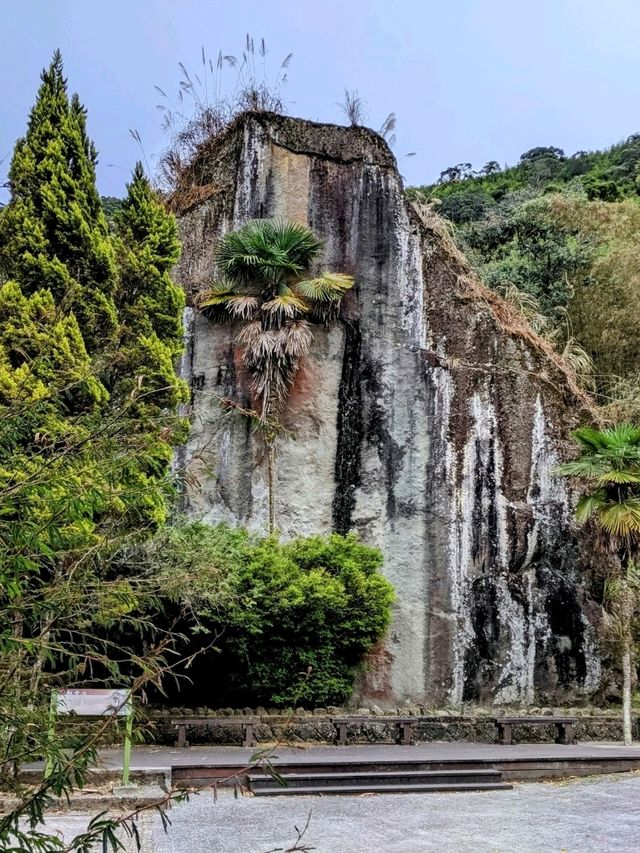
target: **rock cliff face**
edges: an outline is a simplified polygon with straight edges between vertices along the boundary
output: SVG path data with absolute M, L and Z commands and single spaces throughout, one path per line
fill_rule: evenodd
M 565 701 L 594 691 L 601 677 L 593 626 L 599 613 L 579 584 L 578 549 L 565 483 L 553 474 L 554 465 L 567 454 L 569 429 L 589 416 L 588 406 L 558 359 L 476 281 L 435 220 L 420 215 L 406 200 L 392 153 L 378 136 L 361 128 L 343 128 L 268 115 L 247 114 L 207 148 L 192 167 L 192 184 L 176 197 L 184 251 L 176 274 L 189 293 L 207 286 L 214 274 L 212 256 L 217 237 L 251 218 L 282 216 L 308 224 L 326 242 L 322 265 L 355 275 L 356 287 L 345 299 L 342 321 L 327 330 L 317 328 L 312 352 L 296 380 L 284 421 L 296 438 L 279 441 L 276 504 L 278 525 L 284 535 L 353 530 L 385 552 L 385 572 L 398 593 L 391 635 L 373 657 L 360 687 L 360 697 L 388 705 L 409 701 L 437 704 Z M 187 498 L 189 513 L 213 523 L 220 520 L 265 530 L 267 507 L 263 450 L 247 419 L 220 406 L 220 396 L 251 407 L 250 386 L 233 342 L 236 329 L 211 325 L 200 313 L 188 308 L 188 350 L 182 367 L 193 388 L 193 430 L 183 458 L 193 481 Z

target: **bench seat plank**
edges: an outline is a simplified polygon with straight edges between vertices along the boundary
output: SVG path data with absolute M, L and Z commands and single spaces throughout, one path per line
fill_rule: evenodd
M 260 717 L 256 716 L 250 716 L 242 717 L 238 716 L 222 717 L 195 716 L 193 717 L 180 717 L 171 719 L 170 724 L 178 728 L 178 735 L 175 746 L 181 748 L 190 746 L 186 738 L 186 726 L 206 725 L 222 727 L 227 726 L 241 726 L 243 734 L 243 747 L 253 747 L 255 742 L 254 735 L 254 726 L 260 724 Z
M 577 721 L 577 717 L 565 716 L 550 716 L 511 716 L 495 717 L 494 722 L 498 730 L 498 741 L 504 745 L 512 745 L 512 730 L 514 725 L 555 725 L 557 734 L 554 742 L 565 745 L 570 745 L 574 743 L 574 726 Z
M 337 743 L 341 745 L 346 745 L 347 741 L 347 734 L 349 725 L 358 725 L 366 722 L 373 723 L 390 723 L 395 725 L 398 730 L 397 743 L 403 745 L 413 745 L 413 725 L 419 721 L 418 717 L 378 716 L 363 716 L 354 716 L 332 717 L 331 719 L 333 724 L 336 728 L 337 738 Z

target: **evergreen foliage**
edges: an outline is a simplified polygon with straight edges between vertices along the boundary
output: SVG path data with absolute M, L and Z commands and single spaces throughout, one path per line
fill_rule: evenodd
M 159 598 L 149 581 L 113 574 L 114 554 L 150 536 L 166 519 L 171 488 L 171 446 L 184 435 L 185 424 L 175 412 L 186 393 L 173 368 L 180 351 L 182 296 L 168 276 L 178 253 L 175 223 L 162 209 L 140 169 L 136 169 L 116 234 L 109 231 L 95 184 L 96 152 L 86 133 L 86 113 L 76 95 L 69 99 L 58 52 L 43 77 L 24 139 L 18 140 L 10 170 L 10 202 L 0 212 L 0 685 L 0 789 L 17 797 L 0 821 L 1 849 L 39 850 L 62 849 L 63 843 L 39 833 L 45 808 L 87 782 L 87 767 L 95 762 L 101 734 L 115 726 L 114 720 L 103 721 L 97 733 L 79 733 L 68 742 L 47 732 L 50 689 L 63 686 L 129 685 L 134 692 L 160 680 L 168 665 L 164 653 L 176 640 L 169 629 L 156 636 L 153 615 Z M 116 820 L 101 815 L 91 822 L 86 839 L 68 848 L 89 849 L 95 841 L 114 846 Z M 52 775 L 29 790 L 18 776 L 22 763 L 40 759 L 45 751 L 52 761 Z M 126 628 L 150 642 L 142 653 L 123 642 L 115 646 L 110 634 Z
M 75 315 L 83 332 L 87 349 L 94 352 L 112 341 L 117 327 L 117 316 L 113 299 L 117 284 L 117 270 L 107 225 L 95 184 L 96 150 L 86 135 L 86 112 L 75 95 L 69 102 L 61 57 L 57 51 L 50 67 L 44 71 L 36 103 L 31 112 L 25 137 L 17 141 L 9 173 L 10 201 L 0 219 L 0 269 L 6 278 L 16 278 L 26 295 L 48 288 L 61 310 Z
M 101 203 L 107 220 L 111 223 L 115 215 L 122 205 L 123 199 L 112 196 L 101 196 Z
M 379 572 L 383 560 L 380 551 L 360 543 L 355 536 L 314 536 L 283 543 L 274 538 L 253 538 L 242 530 L 194 524 L 168 530 L 149 545 L 135 571 L 141 573 L 145 564 L 155 584 L 164 589 L 167 599 L 192 616 L 183 628 L 194 636 L 193 649 L 209 643 L 214 635 L 217 648 L 195 663 L 188 675 L 198 685 L 197 700 L 219 704 L 221 700 L 285 705 L 300 702 L 311 706 L 344 702 L 352 692 L 354 680 L 365 654 L 380 640 L 389 624 L 393 594 L 391 586 Z M 214 686 L 209 695 L 205 686 L 208 681 Z M 188 688 L 183 688 L 182 701 L 188 696 Z
M 174 365 L 183 348 L 182 312 L 184 307 L 184 292 L 170 279 L 170 271 L 180 256 L 175 219 L 167 214 L 145 175 L 141 163 L 137 163 L 125 199 L 115 217 L 117 255 L 120 274 L 120 284 L 116 299 L 119 321 L 119 341 L 111 378 L 114 400 L 124 400 L 136 395 L 135 416 L 155 423 L 165 415 L 169 415 L 188 397 L 185 384 L 176 380 Z M 178 442 L 184 425 L 177 422 L 172 425 L 178 432 L 166 438 Z
M 579 152 L 567 158 L 562 150 L 551 146 L 534 148 L 524 153 L 517 166 L 500 170 L 494 162 L 475 173 L 467 163 L 446 169 L 436 185 L 408 190 L 410 197 L 433 204 L 440 215 L 452 221 L 457 241 L 484 282 L 513 301 L 528 305 L 527 313 L 536 315 L 536 327 L 563 353 L 575 353 L 582 364 L 592 364 L 592 369 L 580 375 L 589 389 L 595 388 L 600 403 L 617 418 L 637 417 L 640 410 L 640 373 L 638 369 L 640 305 L 636 297 L 638 282 L 637 236 L 640 212 L 640 135 L 636 135 L 602 152 Z
M 60 56 L 58 52 L 45 72 L 24 138 L 17 142 L 10 170 L 10 201 L 0 214 L 0 310 L 4 320 L 0 335 L 0 406 L 9 407 L 28 398 L 38 402 L 29 419 L 22 417 L 13 452 L 2 477 L 20 479 L 36 460 L 57 452 L 61 442 L 82 442 L 83 454 L 68 453 L 64 465 L 78 464 L 87 492 L 95 487 L 107 496 L 89 510 L 84 524 L 88 535 L 102 528 L 151 529 L 166 519 L 171 446 L 184 438 L 186 425 L 175 413 L 187 393 L 175 373 L 175 363 L 181 349 L 183 295 L 168 277 L 179 251 L 175 222 L 163 209 L 138 165 L 118 219 L 117 234 L 110 233 L 95 184 L 96 151 L 86 132 L 86 111 L 75 94 L 69 99 Z M 113 450 L 122 463 L 112 466 L 107 479 L 102 464 L 91 465 L 86 443 L 100 425 L 118 420 L 119 439 Z M 77 477 L 66 470 L 67 484 L 76 484 Z

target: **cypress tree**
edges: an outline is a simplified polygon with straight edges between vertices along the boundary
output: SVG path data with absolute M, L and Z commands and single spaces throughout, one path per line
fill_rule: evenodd
M 175 363 L 183 348 L 182 312 L 184 307 L 184 293 L 171 279 L 170 271 L 180 255 L 175 218 L 167 212 L 144 174 L 143 166 L 138 161 L 127 189 L 127 196 L 115 217 L 117 252 L 120 279 L 117 303 L 120 326 L 119 344 L 111 385 L 114 399 L 121 400 L 136 395 L 136 416 L 147 421 L 148 428 L 154 425 L 165 441 L 175 441 L 184 424 L 174 416 L 177 406 L 188 399 L 186 385 L 176 376 Z
M 138 164 L 114 234 L 110 233 L 95 184 L 96 151 L 86 131 L 86 111 L 75 94 L 70 100 L 58 52 L 45 72 L 24 138 L 17 142 L 10 170 L 11 201 L 0 213 L 0 296 L 0 408 L 20 407 L 20 423 L 7 455 L 0 459 L 0 479 L 19 477 L 49 453 L 59 453 L 61 440 L 83 448 L 65 455 L 65 490 L 103 495 L 90 506 L 83 530 L 91 539 L 94 530 L 149 531 L 166 519 L 172 445 L 182 440 L 187 426 L 175 410 L 186 398 L 186 387 L 176 376 L 175 363 L 182 348 L 183 292 L 172 283 L 169 273 L 179 254 L 176 223 L 164 210 Z M 26 417 L 24 403 L 33 402 L 32 413 Z
M 112 338 L 117 328 L 117 317 L 114 303 L 117 275 L 113 248 L 95 184 L 96 151 L 86 134 L 86 112 L 76 95 L 69 101 L 60 52 L 55 52 L 51 66 L 41 74 L 41 84 L 35 104 L 31 111 L 25 136 L 17 142 L 9 173 L 10 201 L 0 219 L 0 266 L 6 278 L 16 278 L 25 296 L 49 289 L 59 309 L 76 316 L 89 352 L 95 352 Z

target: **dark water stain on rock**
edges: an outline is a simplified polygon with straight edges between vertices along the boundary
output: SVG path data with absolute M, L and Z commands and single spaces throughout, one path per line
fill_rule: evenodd
M 361 336 L 358 321 L 349 321 L 344 324 L 345 328 L 345 338 L 341 377 L 338 400 L 337 421 L 337 444 L 335 462 L 335 488 L 332 507 L 333 527 L 336 533 L 345 534 L 352 528 L 352 515 L 355 504 L 355 491 L 360 485 L 361 450 L 363 438 L 363 428 L 361 382 Z
M 192 170 L 194 183 L 218 189 L 179 217 L 184 251 L 176 274 L 190 294 L 214 277 L 212 249 L 219 235 L 255 216 L 283 216 L 307 222 L 325 242 L 321 266 L 354 274 L 356 285 L 343 301 L 343 358 L 329 348 L 313 350 L 315 375 L 301 371 L 300 386 L 292 395 L 295 418 L 311 425 L 292 440 L 279 442 L 276 500 L 282 536 L 357 529 L 362 538 L 384 550 L 384 570 L 397 591 L 393 628 L 383 650 L 384 678 L 362 676 L 360 694 L 431 703 L 579 698 L 597 687 L 600 662 L 595 636 L 599 608 L 583 579 L 578 546 L 585 536 L 571 521 L 570 496 L 552 469 L 571 452 L 570 430 L 591 417 L 589 403 L 555 353 L 476 280 L 435 217 L 408 204 L 392 153 L 381 138 L 361 128 L 342 128 L 265 114 L 248 114 L 237 119 L 227 133 L 203 147 Z M 203 446 L 211 449 L 217 459 L 214 473 L 200 472 L 200 492 L 193 491 L 191 513 L 263 529 L 266 517 L 265 478 L 259 439 L 242 416 L 231 417 L 212 404 L 209 391 L 227 395 L 241 407 L 253 405 L 226 330 L 201 321 L 196 326 L 192 364 L 194 431 L 184 457 L 195 461 Z

